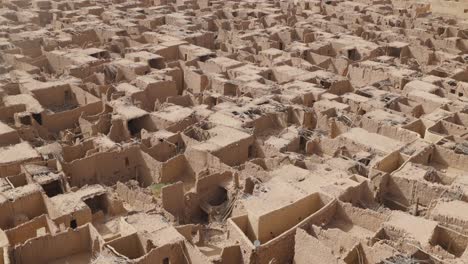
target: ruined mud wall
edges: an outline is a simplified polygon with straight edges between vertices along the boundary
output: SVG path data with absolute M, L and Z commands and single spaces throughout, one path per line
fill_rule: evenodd
M 185 155 L 179 155 L 170 159 L 162 165 L 161 170 L 161 177 L 160 182 L 165 183 L 170 183 L 175 182 L 179 180 L 184 180 L 184 178 L 190 177 L 190 175 L 194 176 L 194 172 L 192 171 L 190 166 L 185 157 Z
M 43 228 L 44 232 L 50 233 L 49 225 L 50 226 L 49 221 L 45 215 L 37 217 L 28 222 L 9 230 L 5 232 L 11 245 L 16 245 L 24 242 L 29 239 L 37 236 L 38 229 Z
M 176 145 L 169 142 L 163 141 L 154 146 L 148 147 L 143 144 L 141 145 L 141 149 L 152 157 L 161 162 L 164 162 L 173 157 L 177 154 L 178 149 L 177 149 Z
M 145 254 L 146 253 L 144 248 L 143 247 L 142 242 L 138 234 L 136 233 L 130 235 L 116 239 L 107 244 L 108 245 L 115 249 L 119 254 L 121 254 L 130 259 L 135 259 L 139 258 Z
M 467 171 L 468 169 L 468 155 L 460 154 L 458 154 L 445 148 L 437 146 L 435 146 L 433 154 L 433 161 L 445 166 L 450 167 L 452 167 L 460 170 Z
M 185 152 L 186 158 L 190 164 L 194 172 L 197 173 L 208 168 L 212 171 L 224 171 L 231 170 L 231 167 L 225 164 L 217 157 L 207 152 L 203 151 L 199 151 L 192 148 L 188 148 Z
M 142 186 L 148 186 L 153 183 L 158 182 L 159 182 L 160 178 L 161 167 L 164 164 L 156 160 L 146 153 L 142 151 L 139 152 L 139 157 L 141 160 L 140 166 L 138 168 L 139 177 L 139 181 Z
M 68 162 L 85 157 L 86 152 L 94 148 L 94 142 L 91 140 L 87 140 L 89 141 L 85 141 L 80 144 L 76 145 L 68 146 L 67 145 L 63 146 L 63 150 L 62 154 L 64 161 Z
M 258 226 L 253 230 L 257 230 L 257 238 L 263 243 L 279 235 L 288 229 L 294 226 L 309 216 L 323 206 L 320 196 L 316 193 L 314 193 L 292 204 L 273 211 L 258 218 Z
M 135 179 L 138 180 L 138 169 L 141 163 L 141 158 L 138 147 L 130 147 L 117 151 L 103 152 L 97 153 L 87 157 L 75 160 L 71 162 L 63 164 L 63 170 L 70 178 L 70 185 L 81 187 L 85 185 L 102 184 L 110 186 L 115 184 L 118 181 L 127 181 L 131 179 Z
M 395 151 L 385 156 L 377 162 L 374 166 L 375 169 L 388 173 L 390 173 L 397 169 L 403 164 L 404 160 L 399 151 Z
M 84 113 L 90 115 L 96 114 L 102 111 L 102 104 L 99 100 L 99 102 L 90 103 L 90 104 L 67 111 L 51 114 L 42 114 L 42 125 L 48 128 L 49 131 L 54 132 L 58 132 L 65 129 L 69 129 L 74 127 L 78 123 L 80 116 Z
M 429 0 L 432 6 L 431 9 L 433 13 L 440 14 L 446 14 L 454 16 L 460 18 L 466 18 L 468 13 L 468 3 L 463 1 L 445 0 Z
M 15 248 L 13 255 L 16 263 L 21 264 L 34 263 L 41 264 L 45 264 L 59 258 L 81 253 L 91 253 L 92 240 L 88 226 L 86 226 L 75 230 L 70 229 L 66 232 L 60 233 L 52 237 L 51 235 L 41 236 L 33 239 L 28 243 L 22 245 L 22 246 Z
M 15 222 L 15 218 L 25 218 L 30 219 L 48 213 L 45 205 L 44 200 L 40 192 L 36 192 L 29 195 L 25 195 L 21 197 L 19 197 L 12 201 L 7 201 L 0 205 L 0 228 L 7 229 L 13 227 Z
M 0 120 L 7 123 L 13 123 L 14 121 L 14 114 L 17 113 L 22 112 L 26 110 L 26 106 L 23 104 L 20 104 L 16 105 L 6 106 L 0 107 Z
M 182 242 L 174 244 L 166 244 L 156 248 L 152 249 L 149 253 L 142 257 L 131 262 L 137 264 L 145 264 L 164 263 L 163 260 L 167 259 L 170 261 L 167 263 L 172 263 L 189 264 L 187 257 L 185 257 L 184 246 Z M 196 264 L 193 261 L 192 264 Z
M 120 182 L 119 181 L 116 185 L 116 190 L 115 190 L 120 199 L 129 204 L 136 210 L 149 210 L 153 208 L 154 208 L 154 199 L 152 195 L 146 194 L 139 189 L 134 190 L 130 188 L 124 184 Z

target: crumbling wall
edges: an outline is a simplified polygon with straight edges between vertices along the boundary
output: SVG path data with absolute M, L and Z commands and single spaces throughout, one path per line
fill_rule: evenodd
M 0 120 L 7 123 L 13 123 L 14 121 L 14 117 L 15 113 L 18 113 L 26 111 L 26 106 L 23 104 L 18 104 L 16 105 L 6 106 L 0 107 Z
M 254 260 L 255 256 L 255 248 L 252 242 L 255 240 L 255 235 L 251 224 L 247 215 L 241 215 L 243 216 L 232 217 L 228 219 L 227 224 L 228 235 L 230 239 L 234 240 L 240 246 L 242 255 L 244 262 L 249 263 Z
M 243 163 L 249 159 L 249 147 L 253 144 L 254 140 L 253 136 L 243 140 L 241 140 L 236 142 L 228 146 L 224 147 L 218 150 L 211 153 L 216 156 L 224 163 L 231 166 L 235 166 L 239 165 Z
M 208 198 L 211 196 L 216 195 L 216 187 L 221 186 L 225 187 L 226 186 L 233 180 L 233 173 L 230 171 L 224 171 L 226 172 L 212 174 L 207 176 L 199 177 L 196 184 L 196 190 L 202 197 L 210 199 Z
M 377 162 L 374 164 L 374 168 L 380 171 L 390 173 L 394 171 L 400 167 L 404 162 L 405 161 L 403 157 L 401 155 L 399 151 L 395 151 L 391 153 L 390 153 L 382 158 Z
M 435 147 L 434 145 L 431 145 L 421 150 L 412 156 L 410 157 L 409 161 L 414 162 L 412 163 L 417 163 L 425 165 L 428 165 L 432 160 L 434 155 Z
M 293 225 L 285 232 L 267 242 L 256 247 L 252 244 L 256 236 L 254 232 L 254 228 L 247 215 L 231 218 L 228 222 L 228 228 L 230 236 L 236 241 L 238 241 L 245 262 L 252 263 L 270 263 L 270 261 L 274 259 L 280 263 L 287 263 L 293 261 L 294 253 L 295 236 L 297 228 L 302 227 L 306 228 L 308 226 L 313 223 L 326 223 L 335 213 L 337 204 L 337 200 L 332 200 L 317 211 Z M 322 198 L 320 194 L 314 194 L 308 197 L 318 197 L 322 204 L 326 198 Z
M 85 141 L 80 144 L 68 146 L 68 145 L 63 146 L 62 149 L 63 150 L 62 155 L 64 161 L 69 162 L 79 159 L 84 157 L 87 151 L 94 148 L 94 142 L 91 140 L 87 140 L 89 141 Z
M 380 126 L 378 133 L 382 135 L 399 141 L 405 143 L 410 143 L 419 138 L 420 138 L 420 135 L 415 132 L 393 126 L 382 126 L 381 128 Z
M 127 203 L 131 205 L 134 210 L 143 211 L 149 210 L 155 207 L 154 201 L 154 197 L 141 191 L 140 189 L 132 189 L 126 185 L 120 182 L 117 182 L 115 190 L 120 199 Z
M 287 127 L 288 126 L 289 116 L 289 111 L 278 111 L 280 112 L 272 113 L 267 113 L 258 118 L 254 121 L 254 135 L 257 135 L 269 130 L 274 129 L 283 129 Z
M 121 150 L 97 153 L 68 163 L 66 162 L 62 164 L 64 172 L 69 176 L 70 185 L 81 187 L 87 184 L 102 184 L 110 186 L 115 184 L 118 181 L 127 181 L 131 179 L 134 179 L 138 181 L 141 179 L 143 183 L 147 183 L 146 175 L 139 175 L 139 168 L 141 163 L 141 155 L 139 155 L 139 147 L 133 146 Z
M 95 250 L 95 248 L 100 248 L 99 244 L 100 242 L 97 237 L 97 233 L 89 224 L 80 228 L 73 230 L 70 229 L 66 231 L 53 236 L 49 235 L 39 237 L 32 239 L 27 243 L 15 248 L 13 254 L 16 263 L 20 264 L 27 263 L 32 263 L 45 264 L 57 259 L 74 255 L 74 254 L 87 253 L 90 259 Z
M 71 214 L 60 215 L 56 217 L 57 213 L 50 213 L 51 218 L 62 231 L 66 228 L 72 228 L 75 223 L 77 227 L 78 226 L 81 226 L 92 222 L 93 218 L 91 210 L 87 207 L 77 209 Z
M 303 198 L 289 205 L 270 212 L 259 217 L 257 225 L 254 229 L 257 239 L 264 243 L 280 235 L 287 230 L 303 220 L 324 206 L 318 193 L 314 193 Z
M 154 109 L 154 102 L 158 101 L 163 102 L 165 102 L 166 99 L 171 96 L 176 96 L 178 93 L 176 85 L 176 82 L 171 80 L 168 81 L 164 80 L 154 80 L 154 83 L 149 84 L 145 89 L 145 95 L 146 95 L 149 102 L 153 102 L 151 109 Z
M 231 167 L 222 162 L 219 158 L 205 151 L 200 151 L 189 147 L 185 152 L 185 156 L 190 164 L 193 171 L 197 173 L 208 168 L 212 171 L 224 171 L 231 170 Z
M 111 119 L 110 115 L 104 114 L 102 115 L 100 114 L 92 116 L 86 116 L 83 112 L 78 120 L 78 121 L 80 128 L 82 134 L 89 137 L 98 135 L 99 133 L 104 134 L 108 134 L 110 129 L 111 123 Z
M 181 242 L 177 242 L 179 243 L 167 244 L 163 245 L 156 248 L 152 249 L 144 256 L 131 262 L 137 264 L 145 264 L 164 263 L 163 260 L 167 259 L 165 263 L 174 263 L 189 264 L 189 263 L 185 254 L 185 245 Z M 196 262 L 191 262 L 194 264 Z
M 71 35 L 72 41 L 74 43 L 80 46 L 82 46 L 90 42 L 97 43 L 101 41 L 99 40 L 97 32 L 93 29 L 88 29 L 84 30 L 80 30 L 79 32 L 75 32 L 75 33 Z
M 468 170 L 468 155 L 460 154 L 455 153 L 455 152 L 445 148 L 436 145 L 433 152 L 432 161 L 445 166 L 454 168 L 465 171 Z
M 146 252 L 143 244 L 141 239 L 137 233 L 134 233 L 127 236 L 121 237 L 114 240 L 113 240 L 105 245 L 110 246 L 120 254 L 121 254 L 130 259 L 137 259 L 143 256 Z
M 421 120 L 422 119 L 418 119 L 413 122 L 410 123 L 403 126 L 401 127 L 404 129 L 406 129 L 414 132 L 419 134 L 422 138 L 424 138 L 426 130 L 426 128 L 424 124 Z
M 102 103 L 99 101 L 97 101 L 74 109 L 53 114 L 49 114 L 45 113 L 41 114 L 42 120 L 42 125 L 52 132 L 58 132 L 65 129 L 73 128 L 78 123 L 79 119 L 82 114 L 90 115 L 99 114 L 102 110 Z
M 280 263 L 288 263 L 293 261 L 294 255 L 295 237 L 297 228 L 303 228 L 308 226 L 313 223 L 323 223 L 324 219 L 328 218 L 336 209 L 336 200 L 332 200 L 310 216 L 306 218 L 289 230 L 281 235 L 260 246 L 257 250 L 256 255 L 256 259 L 257 263 L 263 263 L 268 264 L 273 258 Z M 319 199 L 322 199 L 319 194 L 318 195 Z
M 0 228 L 4 229 L 8 229 L 14 227 L 25 220 L 27 221 L 43 214 L 48 214 L 45 204 L 43 196 L 40 192 L 32 192 L 34 193 L 27 194 L 17 198 L 11 201 L 7 201 L 0 205 Z
M 141 145 L 141 150 L 148 154 L 155 159 L 161 162 L 164 162 L 173 157 L 177 155 L 180 150 L 179 147 L 180 145 L 177 141 L 176 144 L 165 140 L 162 142 L 160 142 L 155 145 L 149 147 L 144 144 Z
M 7 132 L 0 134 L 0 146 L 6 146 L 14 144 L 17 144 L 21 142 L 19 134 L 16 130 L 12 130 L 9 132 Z
M 338 208 L 336 218 L 340 220 L 348 221 L 355 225 L 365 228 L 373 232 L 379 231 L 383 222 L 387 221 L 389 215 L 384 213 L 374 211 L 369 209 L 364 209 L 357 207 L 355 207 L 348 203 L 341 203 Z
M 17 175 L 21 173 L 21 164 L 36 162 L 41 160 L 39 157 L 31 159 L 22 161 L 13 162 L 5 164 L 1 164 L 0 167 L 0 177 L 3 177 Z
M 7 235 L 10 245 L 17 245 L 24 242 L 29 239 L 34 238 L 42 234 L 39 231 L 43 232 L 42 235 L 49 234 L 54 234 L 54 229 L 51 230 L 51 227 L 53 227 L 53 222 L 51 222 L 45 214 L 40 216 L 33 219 L 28 222 L 6 231 L 5 234 Z
M 398 177 L 394 175 L 389 179 L 386 190 L 387 199 L 398 202 L 398 204 L 403 205 L 409 208 L 409 207 L 417 202 L 419 204 L 425 206 L 429 206 L 433 200 L 438 199 L 442 195 L 447 192 L 447 187 L 443 185 L 430 182 L 423 180 L 416 180 L 404 177 Z
M 180 220 L 184 219 L 185 210 L 184 195 L 184 190 L 183 183 L 179 181 L 173 184 L 162 187 L 162 200 L 163 208 L 173 215 L 176 219 L 180 219 Z
M 466 14 L 468 9 L 468 3 L 456 1 L 440 0 L 430 0 L 431 6 L 431 11 L 438 14 L 446 14 L 455 16 L 461 18 L 466 18 Z
M 364 180 L 360 182 L 354 179 L 361 176 L 354 175 L 349 179 L 359 182 L 357 185 L 346 188 L 339 196 L 339 200 L 345 202 L 350 203 L 356 206 L 365 206 L 365 205 L 369 206 L 374 203 L 370 187 L 371 183 L 366 179 L 368 178 L 363 178 Z
M 138 168 L 139 180 L 143 187 L 144 186 L 148 186 L 152 184 L 152 183 L 159 182 L 161 176 L 160 175 L 161 170 L 163 163 L 160 162 L 153 158 L 149 155 L 146 153 L 142 151 L 139 152 L 140 161 L 140 165 Z
M 184 178 L 194 177 L 194 173 L 191 168 L 190 165 L 184 155 L 179 155 L 171 159 L 170 159 L 161 166 L 160 181 L 162 183 L 172 183 L 180 180 L 184 181 Z

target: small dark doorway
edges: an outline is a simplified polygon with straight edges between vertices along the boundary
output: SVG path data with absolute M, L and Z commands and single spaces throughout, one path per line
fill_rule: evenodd
M 33 113 L 32 116 L 36 122 L 40 125 L 42 125 L 42 118 L 41 114 L 39 114 Z
M 250 145 L 248 148 L 248 158 L 253 158 L 255 154 L 254 145 Z
M 62 194 L 63 192 L 62 187 L 59 180 L 56 180 L 49 183 L 42 185 L 42 187 L 48 197 L 53 197 L 59 194 Z
M 84 201 L 86 204 L 91 210 L 92 214 L 94 214 L 100 211 L 104 211 L 102 212 L 105 213 L 107 212 L 107 209 L 105 195 L 100 195 L 90 198 L 84 200 Z
M 24 125 L 30 125 L 32 124 L 31 119 L 31 118 L 28 114 L 27 116 L 23 116 L 19 118 L 20 123 Z
M 70 222 L 70 226 L 72 229 L 76 229 L 78 227 L 76 219 L 72 219 Z
M 127 122 L 127 125 L 128 129 L 132 136 L 133 136 L 139 133 L 141 129 L 138 125 L 138 119 L 132 119 Z

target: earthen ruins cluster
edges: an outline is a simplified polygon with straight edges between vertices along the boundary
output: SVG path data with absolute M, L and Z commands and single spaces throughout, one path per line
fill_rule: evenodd
M 67 0 L 1 0 L 0 5 L 0 264 L 124 264 L 468 264 L 468 0 Z

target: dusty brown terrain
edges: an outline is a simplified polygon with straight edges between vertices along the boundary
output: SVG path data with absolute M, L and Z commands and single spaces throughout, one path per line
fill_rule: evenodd
M 173 264 L 468 264 L 468 0 L 106 0 L 1 0 L 0 5 L 0 264 L 112 264 L 116 263 Z

